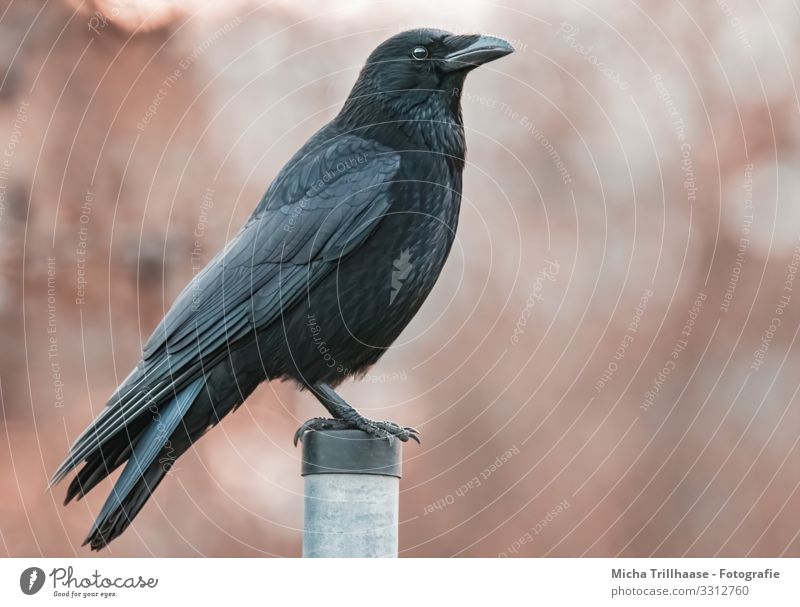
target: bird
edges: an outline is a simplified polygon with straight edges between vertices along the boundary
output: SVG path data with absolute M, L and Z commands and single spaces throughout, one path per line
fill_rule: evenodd
M 98 551 L 123 533 L 179 457 L 229 413 L 237 409 L 262 381 L 289 380 L 314 395 L 330 416 L 305 421 L 294 436 L 295 446 L 307 431 L 359 429 L 378 439 L 420 442 L 420 432 L 393 422 L 368 420 L 334 391 L 345 379 L 362 377 L 382 356 L 416 314 L 436 283 L 454 242 L 460 207 L 466 146 L 460 99 L 466 77 L 474 68 L 514 52 L 512 45 L 499 37 L 481 34 L 456 34 L 436 29 L 415 29 L 391 35 L 369 55 L 339 113 L 308 140 L 281 169 L 239 232 L 185 287 L 142 348 L 142 359 L 109 399 L 103 410 L 76 440 L 49 482 L 51 488 L 80 466 L 67 489 L 64 504 L 84 496 L 119 467 L 126 464 L 83 543 Z

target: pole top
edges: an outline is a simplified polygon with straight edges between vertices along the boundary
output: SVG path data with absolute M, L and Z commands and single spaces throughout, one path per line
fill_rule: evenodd
M 302 440 L 302 475 L 325 474 L 362 474 L 388 476 L 400 478 L 402 473 L 401 441 L 395 438 L 390 445 L 387 439 L 373 437 L 361 430 L 348 429 L 344 430 L 327 430 L 307 432 Z

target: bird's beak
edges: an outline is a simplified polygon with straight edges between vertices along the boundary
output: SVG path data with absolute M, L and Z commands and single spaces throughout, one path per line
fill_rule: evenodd
M 448 38 L 446 42 L 447 46 L 454 49 L 443 58 L 443 66 L 446 71 L 454 71 L 464 69 L 471 69 L 512 53 L 514 49 L 510 43 L 500 38 L 486 35 L 459 35 Z

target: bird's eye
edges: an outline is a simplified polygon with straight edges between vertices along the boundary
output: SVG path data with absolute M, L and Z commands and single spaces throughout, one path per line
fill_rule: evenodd
M 418 46 L 413 49 L 411 54 L 414 59 L 418 60 L 422 60 L 428 58 L 429 52 L 427 48 L 423 46 Z

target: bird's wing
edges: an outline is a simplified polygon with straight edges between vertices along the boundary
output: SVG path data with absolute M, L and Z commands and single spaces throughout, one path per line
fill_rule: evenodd
M 254 213 L 233 240 L 185 287 L 144 347 L 143 359 L 109 400 L 105 409 L 73 444 L 69 457 L 55 474 L 51 484 L 64 477 L 76 464 L 151 408 L 174 398 L 177 393 L 203 374 L 203 368 L 228 354 L 229 345 L 255 330 L 263 329 L 300 300 L 305 292 L 335 267 L 340 258 L 356 249 L 369 236 L 390 204 L 390 190 L 401 160 L 398 153 L 375 142 L 345 134 L 299 152 L 278 175 Z
M 272 321 L 292 302 L 286 299 L 313 274 L 314 267 L 334 261 L 356 248 L 377 225 L 377 221 L 389 206 L 391 183 L 399 166 L 399 154 L 375 142 L 345 134 L 293 161 L 278 177 L 251 218 L 234 239 L 183 291 L 145 345 L 143 358 L 148 359 L 165 347 L 169 353 L 180 351 L 186 339 L 203 343 L 220 325 L 235 326 L 242 314 L 250 316 L 253 326 L 261 328 Z M 283 296 L 282 303 L 273 298 Z
M 152 376 L 153 365 L 162 364 L 169 367 L 168 374 L 173 376 L 190 363 L 214 354 L 253 329 L 263 329 L 290 307 L 318 280 L 334 267 L 337 260 L 359 246 L 374 229 L 390 203 L 390 189 L 400 164 L 399 153 L 375 142 L 351 135 L 341 135 L 320 144 L 306 146 L 287 165 L 269 189 L 251 218 L 232 241 L 184 289 L 145 345 L 143 361 Z

